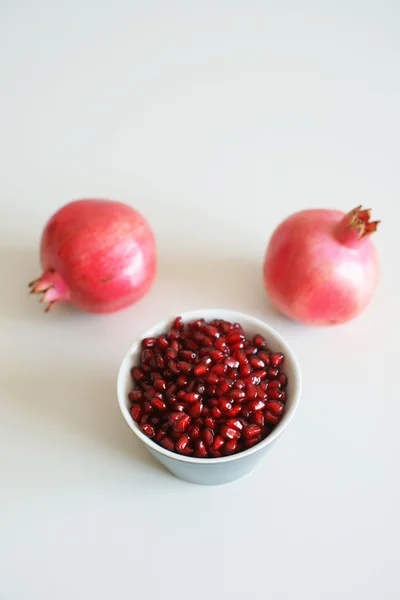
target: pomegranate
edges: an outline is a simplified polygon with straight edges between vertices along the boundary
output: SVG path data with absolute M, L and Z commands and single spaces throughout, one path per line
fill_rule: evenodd
M 377 252 L 371 240 L 371 234 L 376 231 L 379 221 L 370 222 L 371 210 L 364 210 L 360 206 L 346 214 L 333 210 L 306 210 L 294 214 L 281 223 L 275 231 L 268 246 L 264 263 L 264 280 L 267 292 L 273 304 L 287 316 L 304 324 L 317 325 L 333 325 L 343 323 L 356 317 L 366 308 L 376 287 L 379 276 L 379 264 Z M 280 363 L 278 357 L 271 357 L 271 364 L 273 368 Z
M 134 208 L 119 202 L 95 199 L 85 199 L 71 202 L 60 209 L 50 218 L 42 234 L 40 254 L 43 274 L 30 284 L 31 293 L 43 293 L 41 302 L 48 302 L 46 313 L 58 302 L 69 302 L 76 307 L 85 311 L 96 313 L 107 313 L 122 309 L 137 301 L 147 293 L 154 279 L 156 272 L 156 248 L 154 235 L 145 219 Z
M 258 443 L 267 436 L 281 419 L 285 411 L 287 376 L 280 370 L 285 357 L 283 353 L 269 351 L 265 339 L 259 334 L 251 340 L 247 339 L 240 325 L 216 319 L 208 323 L 201 319 L 184 325 L 181 318 L 177 316 L 170 331 L 155 338 L 142 339 L 140 363 L 132 367 L 131 374 L 135 387 L 129 394 L 131 416 L 145 434 L 168 451 L 199 458 L 218 458 L 242 451 Z M 274 365 L 273 370 L 263 368 L 269 364 Z M 240 379 L 242 371 L 244 379 Z

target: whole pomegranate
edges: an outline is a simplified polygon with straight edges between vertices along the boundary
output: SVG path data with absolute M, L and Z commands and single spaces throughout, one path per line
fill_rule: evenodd
M 145 219 L 134 208 L 119 202 L 97 199 L 85 199 L 72 202 L 64 206 L 53 215 L 45 226 L 41 240 L 40 255 L 43 274 L 30 284 L 31 293 L 43 293 L 42 301 L 49 303 L 45 311 L 50 310 L 57 302 L 69 302 L 76 307 L 85 311 L 96 313 L 106 313 L 116 311 L 126 307 L 137 301 L 147 293 L 154 279 L 156 272 L 156 247 L 154 235 Z
M 267 249 L 264 264 L 264 280 L 267 292 L 273 304 L 287 316 L 304 324 L 317 325 L 331 325 L 343 323 L 352 319 L 361 313 L 369 302 L 376 287 L 379 275 L 379 264 L 377 252 L 371 240 L 371 234 L 377 229 L 378 221 L 370 222 L 370 210 L 364 210 L 360 206 L 347 214 L 334 210 L 306 210 L 294 214 L 281 223 L 273 234 Z

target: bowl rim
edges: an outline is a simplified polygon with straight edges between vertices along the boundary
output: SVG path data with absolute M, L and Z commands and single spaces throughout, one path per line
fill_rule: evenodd
M 261 450 L 273 442 L 287 428 L 297 409 L 301 398 L 302 380 L 300 366 L 293 351 L 281 334 L 272 327 L 260 319 L 249 314 L 229 309 L 207 309 L 182 312 L 162 320 L 146 330 L 130 347 L 123 357 L 118 371 L 117 384 L 117 395 L 119 407 L 123 417 L 129 427 L 138 438 L 152 451 L 179 462 L 206 466 L 214 464 L 221 464 L 242 459 Z M 142 432 L 137 424 L 133 419 L 126 405 L 126 377 L 124 373 L 125 363 L 129 361 L 143 339 L 147 337 L 153 337 L 155 330 L 167 328 L 179 314 L 185 322 L 199 318 L 222 318 L 237 322 L 244 318 L 251 321 L 253 325 L 261 329 L 260 334 L 276 339 L 283 347 L 285 355 L 290 357 L 293 367 L 293 373 L 291 377 L 291 385 L 293 385 L 291 406 L 282 419 L 268 436 L 256 445 L 250 448 L 229 456 L 209 458 L 201 458 L 181 455 L 170 451 L 157 444 Z M 223 318 L 223 313 L 232 315 Z M 220 317 L 216 316 L 221 313 Z

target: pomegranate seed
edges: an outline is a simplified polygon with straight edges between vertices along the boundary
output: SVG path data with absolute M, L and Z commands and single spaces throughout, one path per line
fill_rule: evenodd
M 279 416 L 283 413 L 284 409 L 284 404 L 280 402 L 277 400 L 268 400 L 267 404 L 266 405 L 267 410 L 271 412 L 274 416 Z
M 165 361 L 162 355 L 160 354 L 155 354 L 152 359 L 151 358 L 150 365 L 154 368 L 163 369 L 165 366 Z
M 222 415 L 222 413 L 218 406 L 213 406 L 211 410 L 211 414 L 213 418 L 217 419 L 221 417 Z
M 139 390 L 132 390 L 129 394 L 129 400 L 132 402 L 139 402 L 143 400 L 143 392 L 142 392 Z
M 204 365 L 210 366 L 212 362 L 212 360 L 210 356 L 206 354 L 207 355 L 202 356 L 201 363 L 202 364 L 206 364 Z
M 285 374 L 281 373 L 278 377 L 279 382 L 281 383 L 281 387 L 284 388 L 286 387 L 287 383 L 287 376 Z
M 166 434 L 168 431 L 170 427 L 168 421 L 165 421 L 160 427 L 160 432 L 161 430 L 163 434 Z
M 251 383 L 250 383 L 246 385 L 246 396 L 249 400 L 254 399 L 257 397 L 257 389 L 255 385 Z
M 182 350 L 179 352 L 179 356 L 181 360 L 188 362 L 193 362 L 197 358 L 197 354 L 194 352 L 190 350 Z
M 170 341 L 177 340 L 180 338 L 180 331 L 176 329 L 171 329 L 171 330 L 168 335 L 168 338 Z
M 191 421 L 191 417 L 188 415 L 184 414 L 174 422 L 173 427 L 174 431 L 183 433 L 184 432 L 185 432 L 189 425 Z
M 219 376 L 219 377 L 223 376 L 226 372 L 227 371 L 227 367 L 225 364 L 221 363 L 217 363 L 217 364 L 212 366 L 210 370 L 211 372 Z
M 209 353 L 210 358 L 215 362 L 216 362 L 223 359 L 225 355 L 224 354 L 222 351 L 216 349 L 212 349 Z
M 244 427 L 243 432 L 244 437 L 248 439 L 251 438 L 258 436 L 261 432 L 261 427 L 257 425 L 246 425 L 248 426 Z
M 256 387 L 257 391 L 257 398 L 261 400 L 264 400 L 266 398 L 266 394 L 265 390 L 264 390 L 259 386 Z
M 133 418 L 135 422 L 139 422 L 142 415 L 142 408 L 141 406 L 137 404 L 133 404 L 130 409 L 132 417 Z
M 156 342 L 156 339 L 154 338 L 144 338 L 142 341 L 142 346 L 144 349 L 148 349 L 153 348 Z
M 225 444 L 224 447 L 224 453 L 225 455 L 229 455 L 234 453 L 237 447 L 237 440 L 235 439 L 228 439 Z
M 177 355 L 177 352 L 173 349 L 170 347 L 166 349 L 165 356 L 165 357 L 168 361 L 172 359 L 172 360 L 176 359 Z
M 201 435 L 203 440 L 207 447 L 208 446 L 212 446 L 214 438 L 214 432 L 211 428 L 208 428 L 204 429 Z
M 172 340 L 170 346 L 170 347 L 173 351 L 177 353 L 179 349 L 179 342 L 176 340 Z
M 153 354 L 152 350 L 146 349 L 144 349 L 141 353 L 141 363 L 148 364 L 150 361 L 153 355 Z
M 202 329 L 204 334 L 208 337 L 212 339 L 213 338 L 218 338 L 220 335 L 220 333 L 216 327 L 209 325 L 205 325 Z
M 213 385 L 217 384 L 219 380 L 219 376 L 215 373 L 206 373 L 203 377 L 203 381 L 208 384 Z
M 176 380 L 176 384 L 179 388 L 183 388 L 187 386 L 188 382 L 188 381 L 185 375 L 181 374 L 183 375 L 178 376 Z
M 171 405 L 171 409 L 175 412 L 185 412 L 186 409 L 186 405 L 179 402 L 173 402 Z
M 286 392 L 284 391 L 282 391 L 282 395 L 280 399 L 280 402 L 285 403 L 286 401 Z
M 256 348 L 265 348 L 266 344 L 264 339 L 261 335 L 257 334 L 258 335 L 255 335 L 253 339 L 253 343 Z
M 239 366 L 248 364 L 248 359 L 244 350 L 239 350 L 234 353 L 234 357 L 239 364 Z
M 197 386 L 196 384 L 194 391 L 199 394 L 201 395 L 204 394 L 205 390 L 205 386 L 202 384 L 198 384 Z
M 182 416 L 181 412 L 172 412 L 168 417 L 168 422 L 170 426 L 173 426 L 176 421 L 182 417 Z
M 221 457 L 222 456 L 222 452 L 219 450 L 213 450 L 211 447 L 209 450 L 209 453 L 212 457 L 217 458 Z
M 230 398 L 234 401 L 241 402 L 245 399 L 246 395 L 246 394 L 243 390 L 233 389 L 230 393 Z
M 217 395 L 219 396 L 225 394 L 230 390 L 233 385 L 233 384 L 232 380 L 227 379 L 221 380 L 217 386 Z
M 171 359 L 168 362 L 168 366 L 171 372 L 176 375 L 180 373 L 180 369 L 179 365 L 175 360 Z
M 228 398 L 221 396 L 218 402 L 218 406 L 219 410 L 223 413 L 227 413 L 231 411 L 232 407 L 232 405 L 229 400 Z M 217 407 L 213 407 L 216 408 L 218 408 Z
M 221 321 L 221 328 L 224 333 L 228 333 L 233 327 L 232 323 L 231 323 L 227 321 Z
M 234 384 L 234 389 L 236 389 L 243 390 L 246 386 L 245 382 L 241 379 L 237 379 Z
M 157 379 L 154 383 L 154 390 L 155 388 L 158 392 L 162 392 L 166 390 L 167 386 L 166 382 L 163 379 L 159 378 L 161 379 Z
M 175 445 L 176 450 L 180 453 L 182 453 L 184 451 L 188 444 L 190 440 L 187 434 L 184 434 L 180 436 Z
M 214 439 L 212 446 L 212 449 L 215 450 L 220 450 L 224 444 L 225 442 L 224 438 L 220 435 L 217 435 Z
M 196 393 L 192 392 L 193 393 L 184 393 L 183 397 L 184 401 L 185 401 L 189 403 L 194 403 L 198 401 L 200 399 L 200 395 Z
M 216 340 L 214 345 L 216 349 L 222 352 L 226 351 L 228 348 L 225 340 L 221 337 Z
M 258 357 L 257 356 L 253 356 L 249 358 L 249 364 L 255 369 L 262 369 L 265 367 L 265 363 Z
M 186 361 L 179 361 L 178 364 L 182 373 L 186 374 L 193 370 L 193 364 L 190 363 Z M 197 375 L 196 372 L 195 374 Z
M 248 403 L 248 407 L 251 412 L 254 412 L 259 411 L 264 409 L 266 405 L 264 401 L 262 400 L 253 400 Z
M 185 349 L 193 351 L 196 351 L 198 348 L 198 346 L 194 340 L 190 339 L 184 339 L 183 341 L 183 345 Z
M 279 369 L 274 367 L 270 367 L 267 371 L 267 375 L 268 379 L 274 379 L 278 376 L 279 372 Z
M 172 439 L 168 437 L 164 437 L 161 442 L 161 444 L 165 449 L 170 451 L 173 452 L 175 447 L 175 445 Z
M 236 331 L 230 331 L 226 336 L 226 343 L 230 346 L 239 342 L 243 342 L 245 338 L 244 335 L 239 332 L 240 331 L 234 330 Z
M 176 330 L 182 331 L 184 326 L 183 323 L 182 317 L 181 316 L 177 316 L 173 322 L 173 326 L 172 324 L 173 329 L 178 329 Z
M 193 454 L 194 450 L 189 444 L 188 446 L 183 449 L 181 453 L 181 454 L 185 455 L 189 455 Z
M 274 367 L 278 367 L 282 363 L 284 359 L 284 355 L 281 353 L 274 353 L 276 354 L 271 354 L 270 358 L 271 364 Z
M 210 417 L 206 417 L 205 419 L 204 417 L 204 424 L 206 428 L 215 429 L 216 425 L 214 418 Z
M 265 415 L 265 421 L 267 422 L 275 425 L 276 424 L 279 422 L 280 418 L 272 413 L 270 411 L 266 410 Z
M 244 342 L 237 342 L 235 343 L 230 345 L 231 352 L 232 351 L 236 351 L 244 348 Z
M 198 439 L 200 436 L 200 426 L 196 425 L 192 425 L 189 430 L 188 433 L 191 439 L 194 440 Z
M 282 396 L 284 392 L 276 388 L 272 388 L 272 390 L 269 386 L 267 393 L 268 400 L 281 400 Z
M 207 457 L 208 453 L 207 449 L 203 441 L 202 440 L 198 440 L 196 441 L 195 450 L 195 456 L 199 458 L 203 458 Z
M 138 367 L 135 367 L 131 369 L 131 375 L 133 379 L 136 383 L 138 383 L 143 380 L 145 376 L 143 371 L 142 369 Z
M 174 394 L 176 392 L 177 388 L 176 383 L 172 382 L 168 384 L 167 389 L 167 394 Z
M 257 353 L 257 348 L 256 348 L 252 346 L 249 346 L 245 348 L 245 352 L 247 357 L 249 358 L 255 354 Z
M 162 336 L 158 337 L 156 342 L 158 347 L 162 350 L 166 350 L 168 348 L 169 344 L 168 340 L 165 336 Z
M 204 375 L 207 373 L 208 373 L 208 368 L 206 365 L 202 364 L 199 364 L 194 367 L 194 375 L 197 377 Z
M 249 376 L 252 371 L 252 366 L 251 368 L 250 364 L 241 364 L 241 365 L 239 369 L 239 373 L 241 377 L 245 377 Z
M 237 369 L 239 366 L 239 361 L 233 358 L 226 358 L 224 362 L 226 366 L 232 369 Z
M 154 397 L 151 401 L 152 406 L 157 410 L 161 411 L 161 412 L 165 411 L 167 407 L 166 403 L 162 400 L 158 398 Z
M 208 396 L 212 396 L 212 397 L 216 395 L 216 385 L 207 385 L 206 389 L 206 393 Z
M 265 419 L 264 415 L 262 411 L 258 411 L 251 415 L 251 419 L 252 423 L 257 425 L 262 428 L 265 424 Z
M 233 428 L 239 431 L 242 431 L 243 427 L 243 423 L 238 419 L 232 419 L 232 418 L 227 420 L 226 425 L 231 428 Z
M 155 433 L 154 440 L 155 442 L 160 443 L 164 436 L 164 435 L 161 429 L 157 429 Z
M 150 414 L 153 410 L 153 409 L 152 405 L 150 401 L 145 401 L 143 404 L 143 410 L 145 414 Z
M 155 433 L 154 430 L 153 426 L 148 423 L 143 423 L 141 426 L 143 433 L 149 437 L 153 437 Z
M 264 362 L 265 366 L 268 366 L 270 363 L 270 357 L 268 352 L 264 351 L 259 351 L 257 356 Z
M 229 415 L 233 417 L 238 416 L 241 411 L 241 405 L 233 405 L 231 411 L 230 409 Z
M 269 382 L 268 389 L 275 389 L 275 388 L 279 389 L 281 388 L 281 384 L 279 380 L 272 380 L 270 381 Z
M 262 436 L 260 435 L 253 437 L 245 440 L 245 445 L 246 449 L 247 449 L 257 444 L 262 440 Z
M 230 427 L 226 425 L 222 425 L 221 428 L 221 435 L 223 438 L 230 439 L 236 439 L 240 437 L 240 433 L 237 429 Z
M 198 418 L 202 413 L 204 409 L 203 408 L 203 404 L 199 401 L 194 403 L 189 407 L 188 411 L 191 417 L 196 418 Z
M 241 405 L 241 413 L 240 411 L 241 417 L 243 417 L 244 419 L 248 419 L 251 413 L 247 405 L 243 405 L 242 407 Z

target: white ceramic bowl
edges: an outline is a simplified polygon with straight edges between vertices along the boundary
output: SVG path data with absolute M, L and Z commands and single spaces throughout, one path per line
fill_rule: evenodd
M 288 377 L 286 409 L 282 419 L 269 436 L 256 445 L 249 449 L 234 455 L 218 458 L 199 458 L 184 456 L 168 451 L 154 442 L 144 434 L 133 420 L 129 411 L 130 403 L 128 396 L 133 387 L 130 372 L 132 366 L 139 363 L 141 348 L 141 339 L 149 337 L 156 337 L 168 330 L 172 323 L 173 318 L 164 320 L 148 330 L 134 343 L 125 356 L 121 364 L 118 375 L 117 390 L 119 406 L 125 420 L 130 428 L 143 443 L 153 456 L 178 478 L 197 484 L 224 484 L 240 478 L 252 471 L 254 467 L 266 453 L 268 448 L 282 433 L 286 428 L 293 416 L 299 403 L 301 391 L 301 377 L 299 365 L 291 349 L 280 335 L 272 328 L 260 320 L 248 315 L 225 309 L 206 309 L 187 312 L 180 315 L 185 323 L 196 319 L 203 318 L 208 321 L 217 318 L 240 323 L 248 337 L 252 337 L 255 333 L 260 333 L 266 340 L 268 345 L 272 350 L 285 353 L 284 370 Z

